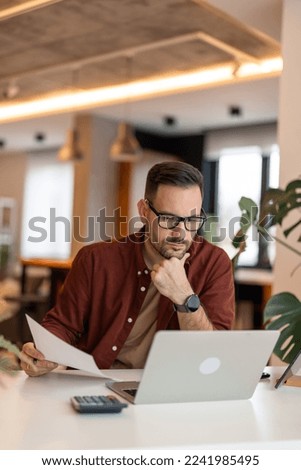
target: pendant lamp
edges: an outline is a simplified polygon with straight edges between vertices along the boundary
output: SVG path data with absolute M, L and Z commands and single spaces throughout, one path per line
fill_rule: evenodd
M 124 162 L 135 162 L 141 159 L 142 154 L 142 150 L 138 141 L 135 136 L 131 127 L 129 123 L 130 109 L 129 96 L 124 103 L 124 114 L 127 118 L 119 123 L 118 127 L 117 136 L 115 140 L 112 144 L 110 150 L 110 156 L 113 161 Z M 126 60 L 126 79 L 130 84 L 132 73 L 132 57 L 127 55 Z
M 110 152 L 110 156 L 113 161 L 126 162 L 136 162 L 141 158 L 142 154 L 142 150 L 138 141 L 134 135 L 131 126 L 127 123 L 123 121 L 119 123 L 117 136 L 111 147 Z
M 82 159 L 83 158 L 83 154 L 79 147 L 78 140 L 78 133 L 76 129 L 71 129 L 68 131 L 66 143 L 60 149 L 58 153 L 58 159 L 61 161 L 77 161 Z

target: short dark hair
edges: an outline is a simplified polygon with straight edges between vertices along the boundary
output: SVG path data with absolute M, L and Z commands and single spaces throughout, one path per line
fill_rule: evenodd
M 146 181 L 145 192 L 145 198 L 152 201 L 156 194 L 159 185 L 169 185 L 186 188 L 196 185 L 199 186 L 202 197 L 203 195 L 203 175 L 198 169 L 187 163 L 174 161 L 172 162 L 167 162 L 156 164 L 149 170 Z

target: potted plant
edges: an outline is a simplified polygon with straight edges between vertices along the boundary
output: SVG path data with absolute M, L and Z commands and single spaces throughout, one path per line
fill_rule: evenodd
M 298 275 L 297 271 L 301 267 L 301 263 L 298 259 L 301 255 L 301 251 L 290 244 L 288 240 L 300 227 L 301 221 L 298 210 L 301 206 L 301 179 L 290 181 L 285 190 L 269 188 L 265 193 L 260 208 L 256 204 L 252 199 L 244 197 L 240 198 L 239 205 L 241 211 L 240 228 L 233 240 L 233 246 L 239 249 L 233 261 L 235 265 L 240 254 L 246 247 L 246 234 L 249 228 L 253 225 L 262 236 L 267 237 L 269 227 L 277 225 L 281 227 L 284 238 L 273 236 L 273 239 L 295 253 L 297 260 L 297 263 L 292 275 Z M 289 292 L 283 292 L 271 296 L 266 305 L 264 311 L 264 327 L 267 329 L 280 330 L 280 336 L 278 341 L 274 350 L 275 355 L 285 362 L 290 363 L 301 348 L 301 303 L 297 297 Z M 290 213 L 297 214 L 297 219 L 291 226 L 284 228 L 283 223 L 285 217 Z M 301 242 L 300 230 L 297 242 Z
M 4 372 L 10 374 L 14 374 L 19 368 L 17 359 L 20 354 L 19 348 L 8 340 L 6 340 L 1 334 L 0 339 L 0 372 Z
M 17 358 L 19 357 L 20 351 L 18 347 L 8 340 L 3 337 L 3 335 L 0 335 L 0 372 L 12 374 L 18 369 L 18 362 Z M 7 268 L 9 260 L 9 245 L 5 244 L 0 244 L 0 282 L 4 279 L 7 273 Z M 0 297 L 0 305 L 2 305 L 2 300 Z M 0 315 L 0 322 L 3 317 L 4 316 Z M 3 301 L 4 305 L 5 303 L 4 299 Z M 4 319 L 6 319 L 5 315 Z

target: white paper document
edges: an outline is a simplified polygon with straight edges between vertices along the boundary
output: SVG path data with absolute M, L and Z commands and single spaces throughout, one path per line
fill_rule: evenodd
M 110 373 L 104 374 L 97 366 L 92 356 L 70 345 L 51 333 L 30 317 L 30 316 L 26 314 L 27 321 L 35 344 L 36 349 L 43 353 L 45 359 L 66 366 L 85 371 L 103 378 L 113 378 Z

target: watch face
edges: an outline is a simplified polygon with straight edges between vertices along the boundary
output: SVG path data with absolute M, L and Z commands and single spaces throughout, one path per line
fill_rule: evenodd
M 187 300 L 186 304 L 189 311 L 194 312 L 198 309 L 200 305 L 200 301 L 198 296 L 195 294 L 193 295 L 191 295 Z

